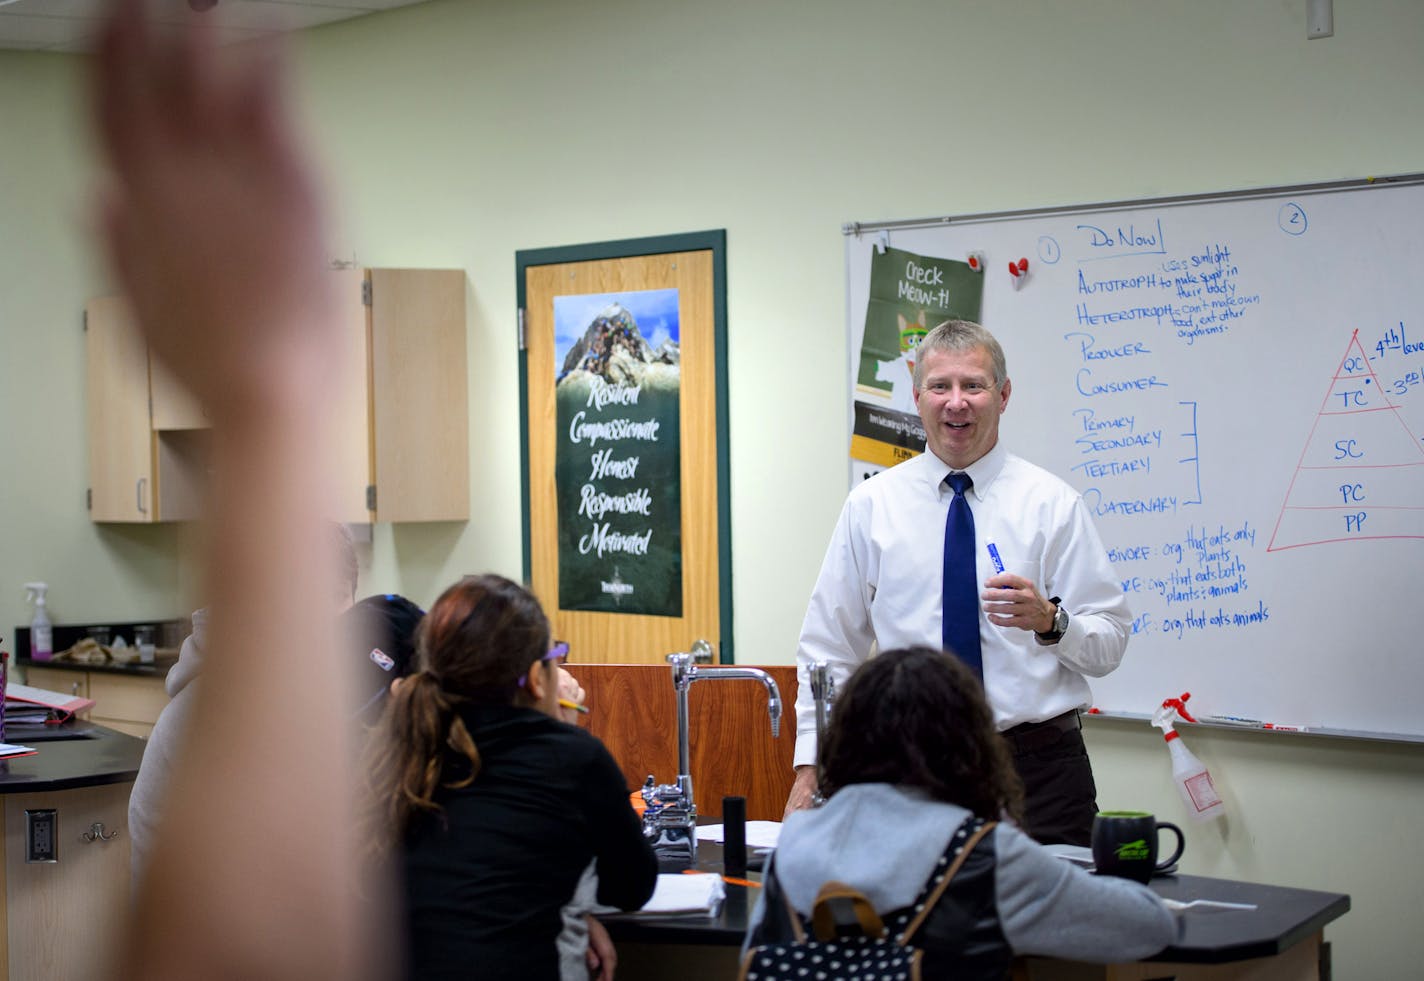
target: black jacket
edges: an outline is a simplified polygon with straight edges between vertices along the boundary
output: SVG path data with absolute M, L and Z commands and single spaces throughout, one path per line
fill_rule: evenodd
M 482 706 L 461 709 L 482 761 L 479 775 L 469 787 L 441 790 L 435 798 L 443 810 L 414 817 L 404 842 L 408 969 L 410 978 L 558 979 L 556 939 L 561 927 L 560 908 L 569 901 L 584 868 L 597 858 L 598 901 L 624 909 L 638 909 L 650 896 L 656 882 L 656 860 L 631 805 L 622 773 L 602 743 L 586 732 L 530 709 Z M 442 782 L 457 780 L 470 771 L 463 755 L 447 753 Z

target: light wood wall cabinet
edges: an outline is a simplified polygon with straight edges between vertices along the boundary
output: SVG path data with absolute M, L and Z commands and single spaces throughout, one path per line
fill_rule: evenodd
M 195 402 L 149 354 L 146 344 L 134 328 L 128 308 L 120 297 L 92 299 L 86 306 L 86 392 L 89 441 L 89 511 L 93 521 L 146 523 L 197 518 L 202 480 L 206 467 L 206 422 Z
M 341 478 L 337 520 L 350 523 L 468 520 L 469 478 L 465 273 L 459 270 L 353 269 L 334 271 L 344 324 L 349 332 L 348 360 L 336 368 L 345 382 L 338 395 L 338 417 L 344 422 L 333 446 L 325 448 Z M 134 522 L 185 520 L 196 518 L 207 468 L 207 420 L 197 402 L 149 355 L 120 298 L 91 300 L 86 309 L 87 391 L 90 446 L 90 512 L 93 521 Z
M 339 519 L 350 523 L 468 520 L 470 481 L 466 338 L 466 280 L 464 270 L 355 269 L 337 271 L 344 321 L 352 333 L 353 362 L 344 373 L 349 382 L 341 398 L 341 418 L 365 421 L 347 428 L 335 449 L 337 472 L 343 474 Z

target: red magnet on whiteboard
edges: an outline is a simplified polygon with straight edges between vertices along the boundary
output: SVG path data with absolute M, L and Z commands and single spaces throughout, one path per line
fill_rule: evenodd
M 967 254 L 966 262 L 971 270 L 977 273 L 982 273 L 984 269 L 984 256 L 982 252 L 975 251 Z
M 1012 284 L 1015 290 L 1019 289 L 1027 278 L 1029 264 L 1027 258 L 1021 258 L 1016 262 L 1011 261 L 1008 265 Z

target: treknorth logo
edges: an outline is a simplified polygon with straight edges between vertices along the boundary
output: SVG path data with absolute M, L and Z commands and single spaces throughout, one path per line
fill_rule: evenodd
M 621 597 L 634 594 L 635 588 L 632 584 L 622 581 L 618 567 L 615 567 L 613 578 L 609 581 L 600 580 L 601 592 L 612 596 L 616 605 L 621 603 Z
M 1134 841 L 1123 843 L 1117 846 L 1115 852 L 1118 859 L 1124 861 L 1141 861 L 1149 858 L 1149 848 L 1145 839 L 1139 839 Z

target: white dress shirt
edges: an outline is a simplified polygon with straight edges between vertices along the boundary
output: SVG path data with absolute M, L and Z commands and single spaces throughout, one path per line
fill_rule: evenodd
M 1132 621 L 1125 596 L 1080 495 L 1061 479 L 1006 451 L 1001 442 L 967 469 L 974 485 L 965 495 L 974 517 L 977 575 L 981 584 L 997 573 L 988 545 L 994 543 L 1007 572 L 1030 578 L 1044 597 L 1059 596 L 1071 617 L 1067 631 L 1056 644 L 1042 644 L 1032 631 L 992 624 L 981 610 L 979 627 L 986 693 L 1000 731 L 1025 722 L 1043 721 L 1072 709 L 1091 706 L 1091 693 L 1084 676 L 1101 677 L 1119 666 Z M 915 645 L 941 647 L 944 528 L 952 492 L 943 482 L 951 468 L 930 451 L 864 481 L 849 493 L 832 538 L 804 620 L 799 642 L 796 765 L 815 763 L 816 732 L 808 669 L 816 662 L 828 662 L 838 690 L 874 649 L 886 650 Z

